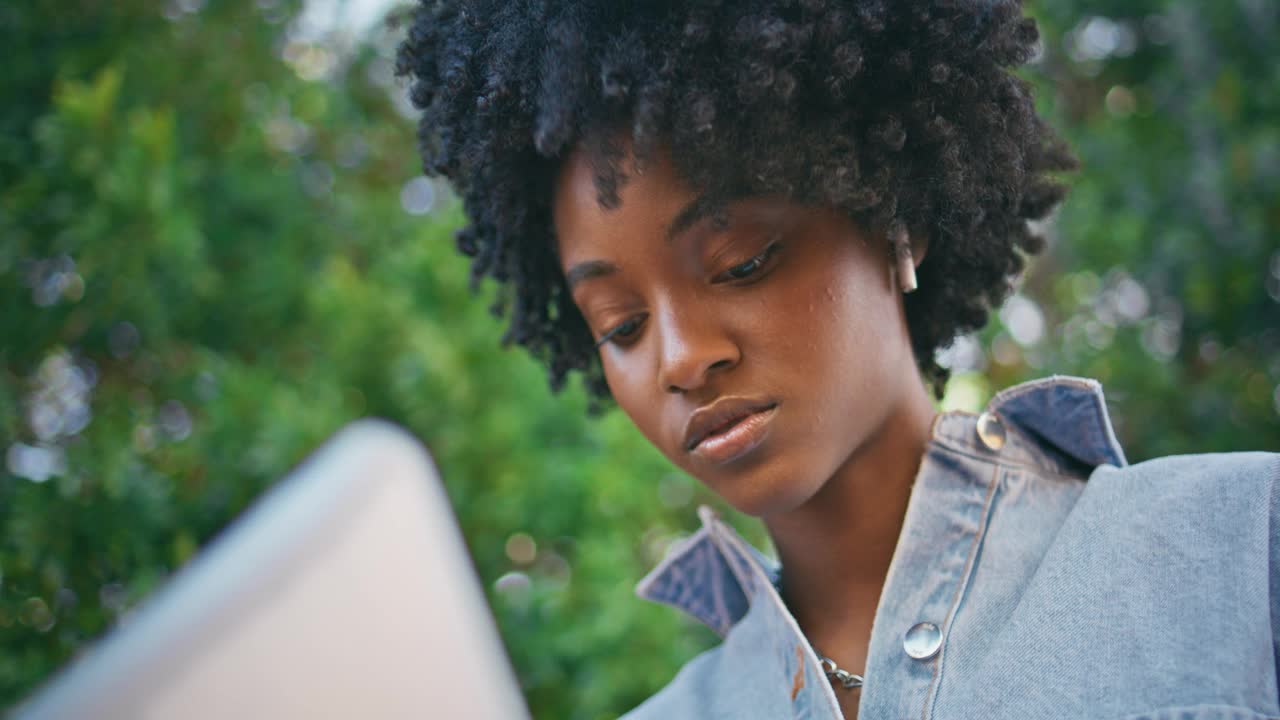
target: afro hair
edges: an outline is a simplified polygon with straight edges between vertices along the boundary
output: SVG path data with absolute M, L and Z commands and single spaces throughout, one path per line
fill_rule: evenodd
M 418 139 L 425 173 L 449 179 L 463 200 L 467 223 L 456 235 L 458 249 L 471 258 L 472 288 L 488 275 L 499 283 L 493 313 L 510 317 L 503 344 L 518 343 L 546 364 L 552 390 L 560 390 L 570 370 L 581 370 L 596 413 L 609 395 L 591 333 L 569 294 L 556 258 L 551 206 L 559 170 L 569 151 L 581 146 L 592 160 L 599 202 L 616 207 L 624 175 L 618 133 L 627 133 L 638 164 L 661 147 L 668 149 L 677 173 L 716 207 L 756 194 L 782 194 L 795 201 L 833 206 L 866 231 L 884 234 L 907 229 L 928 238 L 929 254 L 918 270 L 920 289 L 904 298 L 911 341 L 920 370 L 939 395 L 948 375 L 934 355 L 960 334 L 980 328 L 1008 294 L 1027 257 L 1045 244 L 1027 223 L 1045 217 L 1067 192 L 1054 173 L 1075 168 L 1075 158 L 1035 110 L 1029 84 L 1012 73 L 1035 53 L 1039 34 L 1017 0 L 587 0 L 420 0 L 398 53 L 397 73 L 410 79 L 410 99 L 421 112 Z

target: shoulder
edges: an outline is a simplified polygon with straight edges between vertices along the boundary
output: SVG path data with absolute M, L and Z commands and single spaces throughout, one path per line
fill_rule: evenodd
M 797 695 L 797 691 L 807 686 L 815 687 L 816 660 L 812 665 L 806 664 L 803 678 L 796 681 L 801 650 L 794 642 L 785 612 L 780 603 L 766 602 L 758 598 L 729 630 L 721 643 L 686 662 L 666 686 L 623 717 L 629 720 L 669 720 L 679 718 L 733 719 L 747 717 L 791 717 L 815 700 L 812 693 Z
M 723 642 L 688 661 L 665 687 L 623 716 L 624 720 L 672 720 L 676 718 L 703 718 L 709 720 L 735 720 L 748 717 L 809 717 L 815 703 L 822 707 L 827 699 L 818 689 L 825 680 L 816 664 L 802 661 L 800 649 L 777 623 L 781 616 L 763 603 L 757 603 L 747 617 L 732 628 Z
M 742 717 L 788 717 L 805 716 L 805 706 L 815 701 L 811 691 L 797 695 L 801 688 L 815 687 L 812 665 L 798 685 L 795 676 L 797 670 L 778 661 L 778 640 L 776 628 L 761 615 L 735 626 L 722 643 L 687 662 L 664 688 L 623 716 L 623 720 L 672 720 L 693 717 L 708 720 L 738 720 Z
M 723 658 L 724 648 L 723 644 L 705 651 L 686 663 L 666 686 L 624 715 L 620 720 L 669 720 L 687 717 L 715 717 L 710 706 L 713 694 L 711 690 L 716 680 Z
M 1163 548 L 1165 552 L 1181 547 L 1219 556 L 1256 550 L 1258 558 L 1266 558 L 1280 542 L 1280 454 L 1267 452 L 1235 452 L 1165 456 L 1122 467 L 1104 465 L 1093 469 L 1072 514 L 1076 523 L 1098 528 L 1101 537 L 1133 547 Z
M 1280 470 L 1280 453 L 1263 451 L 1243 451 L 1239 452 L 1189 454 L 1162 456 L 1128 466 L 1124 470 L 1135 473 L 1149 473 L 1173 472 L 1182 477 L 1214 477 L 1224 479 L 1234 477 L 1260 477 L 1273 479 Z
M 1088 480 L 1089 487 L 1115 488 L 1136 492 L 1150 491 L 1154 494 L 1174 497 L 1210 493 L 1222 496 L 1254 497 L 1260 494 L 1269 496 L 1280 481 L 1280 453 L 1256 451 L 1250 452 L 1212 453 L 1163 456 L 1134 464 L 1120 467 L 1105 465 L 1095 468 Z

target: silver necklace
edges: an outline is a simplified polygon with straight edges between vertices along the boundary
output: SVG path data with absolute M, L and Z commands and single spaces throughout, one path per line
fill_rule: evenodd
M 835 661 L 821 653 L 816 646 L 810 643 L 811 647 L 820 660 L 820 664 L 824 672 L 829 678 L 838 681 L 845 690 L 861 689 L 866 681 L 863 676 L 849 672 L 839 667 Z M 782 578 L 780 572 L 778 577 L 771 583 L 781 599 L 782 589 Z
M 811 647 L 818 656 L 823 670 L 828 677 L 837 681 L 846 689 L 850 690 L 862 688 L 865 682 L 863 676 L 851 673 L 839 667 L 835 661 L 824 655 L 811 642 Z

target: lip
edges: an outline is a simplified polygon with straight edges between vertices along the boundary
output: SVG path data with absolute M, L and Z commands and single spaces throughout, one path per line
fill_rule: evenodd
M 777 403 L 768 399 L 737 397 L 726 397 L 699 409 L 691 415 L 685 429 L 684 446 L 687 452 L 696 452 L 709 458 L 721 460 L 730 459 L 725 453 L 732 451 L 734 457 L 756 445 L 763 437 L 762 433 L 772 416 Z

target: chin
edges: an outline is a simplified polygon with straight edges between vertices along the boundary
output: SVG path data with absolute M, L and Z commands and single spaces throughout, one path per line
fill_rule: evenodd
M 708 484 L 710 488 L 736 510 L 746 515 L 762 519 L 769 516 L 794 510 L 812 498 L 819 488 L 812 483 L 796 479 L 806 477 L 800 473 L 775 472 L 756 476 L 723 478 L 717 484 Z

